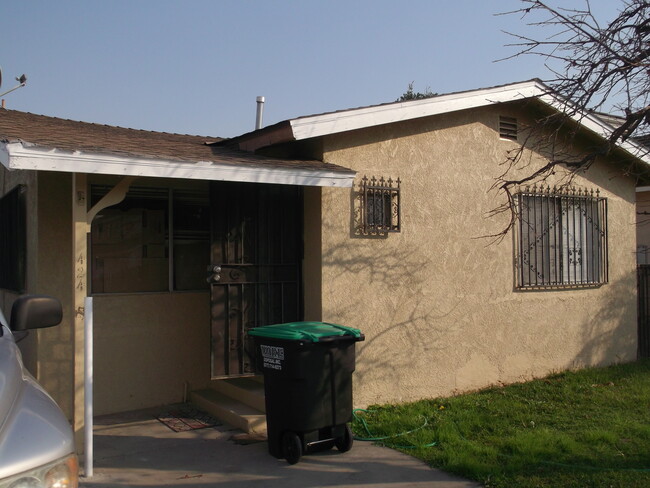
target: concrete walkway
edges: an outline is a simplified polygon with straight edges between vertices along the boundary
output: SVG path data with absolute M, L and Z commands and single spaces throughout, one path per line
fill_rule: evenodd
M 336 449 L 305 455 L 298 464 L 291 465 L 268 454 L 266 441 L 240 445 L 230 440 L 233 435 L 241 432 L 226 425 L 185 432 L 175 432 L 154 418 L 157 412 L 149 410 L 102 417 L 95 420 L 94 462 L 94 477 L 82 479 L 80 486 L 85 488 L 168 487 L 225 487 L 306 488 L 335 486 L 340 488 L 391 487 L 478 488 L 478 484 L 457 478 L 429 467 L 415 459 L 391 449 L 375 446 L 370 443 L 356 441 L 351 451 L 340 454 Z

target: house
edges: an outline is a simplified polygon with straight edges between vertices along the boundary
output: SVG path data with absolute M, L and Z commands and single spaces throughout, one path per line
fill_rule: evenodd
M 486 238 L 506 226 L 509 214 L 489 215 L 506 197 L 491 189 L 510 151 L 523 146 L 518 127 L 533 124 L 539 114 L 560 110 L 563 103 L 537 80 L 503 86 L 296 118 L 227 140 L 141 131 L 70 121 L 6 110 L 0 110 L 1 228 L 16 230 L 14 239 L 3 243 L 12 260 L 3 262 L 2 304 L 7 308 L 19 292 L 47 293 L 63 299 L 66 326 L 40 331 L 22 342 L 27 365 L 80 427 L 83 423 L 84 297 L 92 296 L 94 332 L 95 415 L 181 401 L 191 391 L 208 387 L 212 379 L 253 375 L 247 327 L 305 319 L 334 322 L 362 329 L 367 340 L 359 344 L 355 380 L 355 405 L 413 400 L 526 379 L 562 369 L 635 360 L 637 351 L 635 200 L 636 179 L 626 172 L 631 164 L 645 174 L 649 161 L 631 141 L 623 144 L 573 179 L 570 190 L 552 189 L 569 169 L 559 168 L 543 188 L 522 188 L 515 196 L 519 215 L 512 232 L 498 243 Z M 580 113 L 573 122 L 580 134 L 571 150 L 577 151 L 606 136 L 612 127 L 600 118 Z M 526 165 L 518 175 L 545 163 L 545 155 L 525 147 Z

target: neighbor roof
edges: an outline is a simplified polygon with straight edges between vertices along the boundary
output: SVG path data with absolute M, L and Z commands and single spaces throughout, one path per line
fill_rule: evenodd
M 351 186 L 355 172 L 344 167 L 315 160 L 299 160 L 270 158 L 239 150 L 211 145 L 223 139 L 216 137 L 207 137 L 140 130 L 75 121 L 0 108 L 0 162 L 10 169 L 25 169 L 125 175 L 261 182 L 321 186 Z

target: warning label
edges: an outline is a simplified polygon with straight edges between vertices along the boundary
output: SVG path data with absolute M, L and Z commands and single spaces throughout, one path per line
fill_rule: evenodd
M 263 367 L 269 369 L 282 370 L 282 362 L 284 359 L 284 348 L 280 347 L 264 345 L 260 345 L 263 361 Z

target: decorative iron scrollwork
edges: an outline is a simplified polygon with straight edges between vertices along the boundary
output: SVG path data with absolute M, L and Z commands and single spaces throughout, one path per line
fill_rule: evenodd
M 400 179 L 394 180 L 389 177 L 388 179 L 364 176 L 361 182 L 359 196 L 359 210 L 357 214 L 360 232 L 366 235 L 378 235 L 401 231 Z

